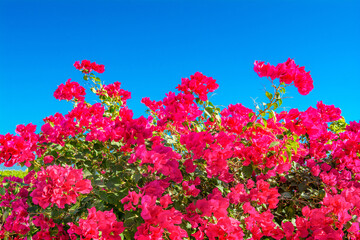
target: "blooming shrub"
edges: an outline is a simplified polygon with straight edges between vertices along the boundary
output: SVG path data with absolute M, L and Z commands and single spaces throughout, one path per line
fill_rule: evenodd
M 273 89 L 273 93 L 265 92 L 268 102 L 258 106 L 253 110 L 237 103 L 222 109 L 210 102 L 209 94 L 215 91 L 219 86 L 214 79 L 198 72 L 188 78 L 184 78 L 176 88 L 179 92 L 170 92 L 160 101 L 143 98 L 142 102 L 149 108 L 147 117 L 134 118 L 132 110 L 126 105 L 132 94 L 121 88 L 120 81 L 105 86 L 93 72 L 101 73 L 105 70 L 104 66 L 85 60 L 75 62 L 74 66 L 84 75 L 84 80 L 92 82 L 91 91 L 99 97 L 99 102 L 92 105 L 85 101 L 85 88 L 70 80 L 59 86 L 54 95 L 56 99 L 71 101 L 74 105 L 73 109 L 65 115 L 58 113 L 45 118 L 38 134 L 35 125 L 18 125 L 15 134 L 0 135 L 0 162 L 9 168 L 15 164 L 28 165 L 28 172 L 24 179 L 6 176 L 0 184 L 0 239 L 7 239 L 169 239 L 173 240 L 186 239 L 360 239 L 359 222 L 360 210 L 360 122 L 345 123 L 339 108 L 319 102 L 315 108 L 311 107 L 304 111 L 294 109 L 279 111 L 287 87 L 294 85 L 302 95 L 308 94 L 314 87 L 310 73 L 290 59 L 275 66 L 255 60 L 254 71 L 261 77 L 267 77 Z

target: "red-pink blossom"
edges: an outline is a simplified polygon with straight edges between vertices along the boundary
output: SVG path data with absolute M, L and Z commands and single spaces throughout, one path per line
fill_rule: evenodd
M 68 79 L 66 83 L 64 84 L 59 85 L 55 92 L 54 93 L 54 97 L 59 100 L 65 100 L 69 101 L 73 99 L 74 98 L 80 101 L 82 101 L 86 98 L 84 96 L 86 95 L 85 90 L 85 89 L 76 82 L 71 82 L 71 79 Z
M 182 81 L 181 85 L 178 85 L 177 89 L 182 92 L 186 94 L 190 93 L 194 93 L 199 96 L 199 97 L 202 101 L 206 101 L 208 98 L 208 93 L 211 92 L 215 91 L 219 86 L 216 82 L 212 77 L 208 77 L 199 72 L 194 73 L 196 74 L 190 76 L 190 79 L 186 78 L 183 78 Z
M 74 64 L 74 67 L 79 70 L 86 74 L 90 73 L 93 70 L 99 73 L 103 73 L 105 70 L 105 69 L 104 65 L 100 65 L 95 63 L 97 62 L 92 62 L 92 63 L 88 60 L 82 60 L 80 64 L 80 61 L 76 61 Z
M 90 208 L 92 209 L 88 209 L 88 215 L 86 219 L 80 219 L 78 222 L 78 226 L 72 222 L 67 224 L 71 227 L 68 231 L 69 235 L 75 237 L 77 234 L 82 239 L 92 239 L 115 240 L 120 240 L 122 239 L 120 235 L 125 229 L 122 222 L 117 221 L 116 215 L 112 211 L 96 211 L 95 207 Z
M 38 149 L 38 145 L 39 136 L 35 132 L 36 126 L 30 123 L 27 125 L 18 125 L 16 129 L 16 133 L 20 136 L 13 135 L 8 133 L 5 135 L 0 135 L 0 163 L 4 163 L 5 167 L 11 167 L 17 163 L 24 163 L 28 168 L 31 164 L 30 162 L 35 159 L 35 153 Z
M 131 92 L 121 89 L 121 83 L 119 82 L 115 82 L 112 84 L 104 85 L 102 89 L 100 89 L 97 93 L 97 95 L 103 95 L 105 91 L 106 93 L 109 97 L 117 99 L 118 98 L 120 98 L 124 105 L 126 105 L 126 101 L 131 98 Z
M 34 191 L 30 194 L 34 203 L 39 205 L 44 209 L 55 204 L 60 208 L 64 208 L 66 204 L 75 204 L 80 193 L 84 194 L 88 193 L 92 190 L 91 181 L 83 178 L 83 173 L 81 169 L 75 169 L 69 166 L 63 167 L 56 165 L 51 165 L 36 174 L 38 175 L 35 181 L 34 187 Z
M 310 72 L 305 72 L 305 67 L 300 67 L 295 64 L 294 60 L 289 58 L 285 63 L 279 63 L 276 67 L 269 64 L 265 64 L 265 62 L 261 62 L 257 61 L 254 62 L 254 71 L 261 77 L 269 77 L 273 80 L 279 78 L 282 83 L 289 84 L 294 83 L 295 87 L 298 89 L 299 93 L 303 95 L 307 95 L 314 87 L 313 85 L 313 81 L 311 77 Z

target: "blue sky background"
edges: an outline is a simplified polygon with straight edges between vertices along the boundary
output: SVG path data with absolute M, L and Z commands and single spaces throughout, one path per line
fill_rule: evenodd
M 87 59 L 105 65 L 106 71 L 100 77 L 107 83 L 121 81 L 123 88 L 132 92 L 132 100 L 128 101 L 136 116 L 144 115 L 146 109 L 140 102 L 141 98 L 147 96 L 155 100 L 161 100 L 166 92 L 173 91 L 182 78 L 199 71 L 216 79 L 221 86 L 212 100 L 216 104 L 226 106 L 231 103 L 242 103 L 248 107 L 253 107 L 253 98 L 264 99 L 264 88 L 271 89 L 266 79 L 258 77 L 253 71 L 253 60 L 262 60 L 275 65 L 289 57 L 310 72 L 313 78 L 315 88 L 308 96 L 301 96 L 293 86 L 289 88 L 284 106 L 304 110 L 322 100 L 327 104 L 333 104 L 341 109 L 347 121 L 360 120 L 360 73 L 360 1 L 343 0 L 339 1 L 297 1 L 293 0 L 273 1 L 248 0 L 240 1 L 159 1 L 66 1 L 37 1 L 0 0 L 0 134 L 14 133 L 16 125 L 31 123 L 41 126 L 43 118 L 58 112 L 65 113 L 71 109 L 72 104 L 54 99 L 53 94 L 59 84 L 63 83 L 69 78 L 83 85 L 82 75 L 72 65 L 77 60 Z M 91 97 L 89 101 L 95 103 L 95 98 Z

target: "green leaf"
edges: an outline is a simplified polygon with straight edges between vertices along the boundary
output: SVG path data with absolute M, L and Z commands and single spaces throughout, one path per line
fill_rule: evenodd
M 325 197 L 325 191 L 323 190 L 319 190 L 319 196 L 321 199 Z
M 295 210 L 291 207 L 293 206 L 290 206 L 286 208 L 286 213 L 287 213 L 289 217 L 293 217 L 295 212 Z
M 304 181 L 302 181 L 298 186 L 299 190 L 302 192 L 306 190 L 307 188 L 307 183 Z
M 57 145 L 53 148 L 55 148 L 55 150 L 60 151 L 63 149 L 63 146 L 59 145 Z
M 273 98 L 273 94 L 270 93 L 266 91 L 265 93 L 266 97 L 270 100 Z
M 252 122 L 248 122 L 246 126 L 246 128 L 252 127 L 254 123 Z
M 278 104 L 276 101 L 275 103 L 273 103 L 274 110 L 275 109 L 277 109 L 279 105 Z
M 264 117 L 262 120 L 263 120 L 264 127 L 266 128 L 267 126 L 267 121 Z
M 269 114 L 269 119 L 270 119 L 274 117 L 273 111 L 271 111 L 267 114 Z
M 0 195 L 5 195 L 6 190 L 4 189 L 6 188 L 0 188 Z
M 248 115 L 249 119 L 251 119 L 254 115 L 253 111 L 252 113 L 251 111 Z
M 51 207 L 51 217 L 52 219 L 56 219 L 58 217 L 62 215 L 60 214 L 64 213 L 59 209 L 57 207 L 53 207 L 52 209 Z
M 135 213 L 137 212 L 127 211 L 126 210 L 125 217 L 124 226 L 126 227 L 130 227 L 134 225 L 136 222 L 136 220 L 140 217 Z
M 300 196 L 305 199 L 310 199 L 311 198 L 309 194 L 305 192 L 302 192 Z
M 5 181 L 7 182 L 3 183 L 3 187 L 8 188 L 10 186 L 10 182 L 9 181 Z
M 203 103 L 200 99 L 201 98 L 195 98 L 196 103 L 200 105 L 204 104 Z
M 221 116 L 217 114 L 218 115 L 215 115 L 216 120 L 219 122 L 221 122 Z
M 9 210 L 5 210 L 5 212 L 3 214 L 2 219 L 3 217 L 2 222 L 4 223 L 8 216 L 9 216 L 10 212 Z
M 280 194 L 282 195 L 281 196 L 285 198 L 292 198 L 292 194 L 289 192 L 284 192 Z
M 104 191 L 99 191 L 99 195 L 100 199 L 106 202 L 108 202 L 108 200 L 107 193 Z
M 96 87 L 92 87 L 90 90 L 94 93 L 96 93 L 98 91 L 94 88 Z
M 221 191 L 219 192 L 224 193 L 224 187 L 222 185 L 217 185 L 216 187 Z
M 269 112 L 269 118 L 274 118 L 275 122 L 276 120 L 276 115 L 274 110 L 270 109 Z
M 112 177 L 107 181 L 106 181 L 105 185 L 109 188 L 111 188 L 118 187 L 120 184 L 121 179 L 119 177 L 115 176 L 113 177 Z
M 270 157 L 276 154 L 276 152 L 274 151 L 268 151 L 267 153 L 267 157 Z
M 113 193 L 107 193 L 108 204 L 109 203 L 114 205 L 118 205 L 120 203 L 121 199 L 118 199 L 117 195 Z
M 243 169 L 243 173 L 246 178 L 250 178 L 253 172 L 253 168 L 252 164 L 247 165 L 249 166 L 243 166 L 242 171 Z
M 292 154 L 291 150 L 287 149 L 286 148 L 286 152 L 287 154 L 289 159 L 291 159 L 292 155 Z
M 204 111 L 207 116 L 211 117 L 211 114 L 205 109 Z
M 135 172 L 134 177 L 134 182 L 137 183 L 138 183 L 142 176 L 139 172 Z
M 205 110 L 209 113 L 213 113 L 214 109 L 211 107 L 206 107 Z
M 274 147 L 280 144 L 280 142 L 275 141 L 273 142 L 269 145 L 269 149 L 270 148 Z

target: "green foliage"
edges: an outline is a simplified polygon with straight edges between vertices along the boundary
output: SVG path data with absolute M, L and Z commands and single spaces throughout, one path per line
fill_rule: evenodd
M 17 170 L 0 170 L 0 181 L 2 182 L 4 177 L 14 176 L 15 177 L 23 178 L 27 175 L 27 171 Z
M 345 131 L 346 127 L 348 124 L 346 122 L 344 117 L 343 117 L 337 121 L 334 122 L 330 124 L 329 129 L 334 132 L 336 133 L 340 133 Z

